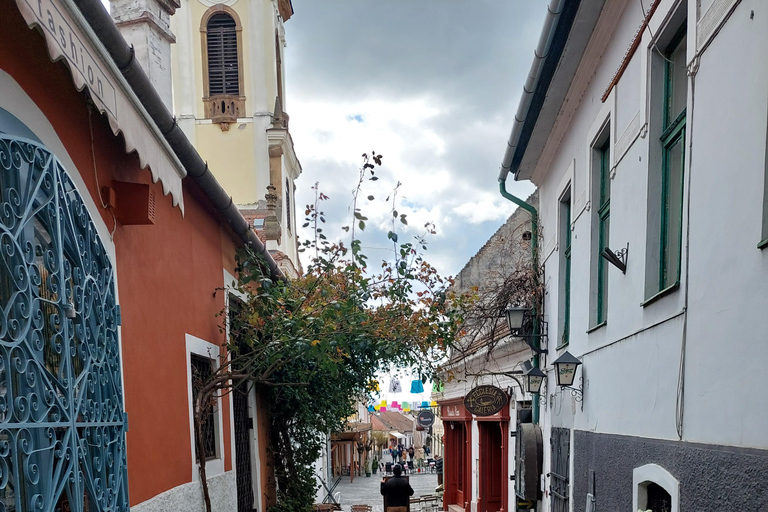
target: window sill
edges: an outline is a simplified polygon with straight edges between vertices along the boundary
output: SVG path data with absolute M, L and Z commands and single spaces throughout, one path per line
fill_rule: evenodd
M 763 249 L 767 247 L 768 247 L 768 238 L 767 238 L 758 243 L 757 248 L 759 249 Z
M 560 350 L 569 346 L 569 341 L 566 341 L 561 344 L 557 346 L 556 345 L 556 350 Z
M 606 320 L 602 322 L 601 322 L 594 326 L 589 328 L 586 332 L 588 334 L 589 334 L 607 325 L 607 320 Z
M 672 285 L 658 292 L 644 301 L 639 304 L 643 307 L 649 305 L 666 296 L 678 290 L 680 285 L 679 281 Z

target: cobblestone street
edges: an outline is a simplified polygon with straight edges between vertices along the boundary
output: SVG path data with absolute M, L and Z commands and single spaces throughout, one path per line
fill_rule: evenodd
M 352 505 L 371 505 L 374 512 L 383 512 L 383 501 L 380 492 L 380 484 L 383 476 L 380 472 L 370 477 L 358 476 L 351 482 L 349 476 L 343 476 L 333 494 L 340 492 L 340 502 L 344 511 L 349 511 Z M 409 481 L 414 491 L 414 497 L 426 495 L 433 495 L 437 486 L 437 474 L 429 472 L 425 473 L 409 473 Z M 414 506 L 411 512 L 415 512 Z

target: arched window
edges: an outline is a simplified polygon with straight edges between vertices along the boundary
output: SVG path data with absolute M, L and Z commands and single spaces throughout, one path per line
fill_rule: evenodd
M 238 54 L 236 24 L 232 17 L 226 13 L 217 13 L 208 20 L 207 31 L 208 72 L 209 86 L 209 96 L 227 94 L 239 95 L 239 81 Z
M 211 118 L 214 122 L 223 123 L 235 122 L 244 110 L 243 86 L 241 24 L 235 11 L 225 5 L 216 5 L 207 11 L 202 20 L 201 25 L 203 56 L 203 71 L 205 95 L 203 99 L 206 117 Z

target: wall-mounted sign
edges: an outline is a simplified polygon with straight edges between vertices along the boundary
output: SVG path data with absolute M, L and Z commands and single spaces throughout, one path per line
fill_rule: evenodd
M 423 410 L 418 413 L 417 419 L 417 424 L 422 427 L 429 427 L 434 423 L 435 419 L 435 414 L 428 410 Z
M 464 398 L 464 404 L 467 410 L 472 414 L 476 416 L 492 416 L 501 410 L 508 403 L 508 396 L 504 391 L 494 386 L 488 385 L 482 385 L 472 389 Z

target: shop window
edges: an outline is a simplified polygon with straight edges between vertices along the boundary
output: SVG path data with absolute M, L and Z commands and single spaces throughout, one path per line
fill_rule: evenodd
M 198 390 L 212 374 L 213 370 L 213 361 L 209 358 L 194 354 L 191 354 L 190 359 L 191 363 L 192 389 L 192 394 L 193 404 L 195 403 L 198 395 Z M 203 451 L 205 455 L 205 460 L 210 460 L 217 457 L 216 429 L 216 411 L 214 406 L 208 412 L 201 426 L 202 436 L 203 440 L 202 444 Z M 200 454 L 195 443 L 196 462 L 200 460 Z

